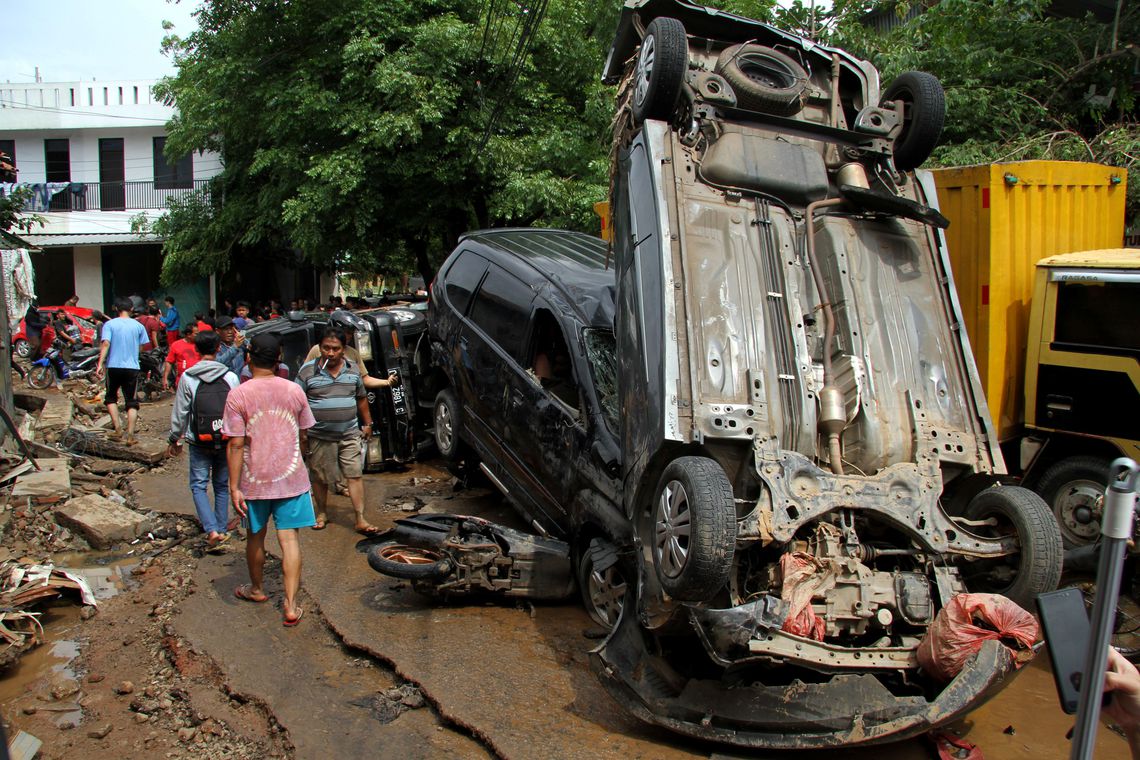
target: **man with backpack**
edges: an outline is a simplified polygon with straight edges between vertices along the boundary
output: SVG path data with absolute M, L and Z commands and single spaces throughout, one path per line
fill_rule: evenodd
M 178 382 L 172 412 L 168 456 L 177 456 L 185 439 L 189 444 L 189 484 L 197 514 L 210 547 L 215 547 L 228 539 L 227 523 L 230 494 L 226 453 L 227 439 L 222 432 L 225 406 L 230 390 L 239 384 L 238 377 L 223 364 L 215 360 L 220 340 L 216 332 L 206 331 L 195 336 L 194 345 L 201 359 L 183 373 Z M 213 504 L 208 500 L 207 485 L 213 483 Z

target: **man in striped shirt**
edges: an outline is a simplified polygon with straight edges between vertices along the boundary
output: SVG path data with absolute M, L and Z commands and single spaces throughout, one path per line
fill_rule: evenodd
M 305 393 L 316 424 L 307 431 L 308 451 L 304 452 L 310 473 L 313 494 L 317 512 L 315 529 L 323 529 L 327 523 L 327 502 L 329 486 L 336 483 L 341 474 L 347 482 L 349 494 L 355 513 L 355 530 L 368 537 L 380 531 L 364 518 L 363 461 L 361 441 L 372 437 L 372 421 L 360 368 L 353 362 L 345 358 L 346 334 L 341 328 L 330 326 L 325 330 L 321 340 L 319 357 L 302 365 L 295 380 Z M 363 428 L 358 427 L 358 416 L 364 423 Z

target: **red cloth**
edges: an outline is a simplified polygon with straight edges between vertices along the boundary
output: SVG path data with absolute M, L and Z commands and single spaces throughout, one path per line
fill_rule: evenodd
M 1014 666 L 1019 667 L 1033 657 L 1031 648 L 1038 636 L 1038 624 L 1031 614 L 1006 597 L 995 594 L 958 594 L 938 614 L 919 645 L 917 655 L 920 666 L 934 677 L 942 681 L 950 681 L 960 672 L 970 658 L 977 653 L 985 641 L 997 639 L 1017 654 Z
M 167 340 L 167 346 L 170 347 L 174 345 L 180 338 L 180 330 L 166 330 Z
M 166 360 L 172 365 L 175 375 L 174 382 L 176 383 L 184 371 L 200 361 L 200 357 L 193 343 L 183 338 L 174 342 L 167 353 Z
M 791 634 L 822 641 L 825 633 L 825 621 L 816 614 L 811 605 L 811 597 L 823 594 L 834 585 L 834 574 L 829 566 L 812 555 L 802 552 L 787 552 L 781 558 L 780 564 L 782 579 L 781 598 L 789 604 L 789 614 L 781 628 Z
M 43 356 L 51 349 L 56 337 L 56 330 L 49 324 L 45 324 L 41 332 L 41 340 L 39 349 L 37 353 L 37 358 Z

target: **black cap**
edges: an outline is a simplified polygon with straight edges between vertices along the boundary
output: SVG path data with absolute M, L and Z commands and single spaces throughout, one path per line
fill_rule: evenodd
M 277 334 L 262 332 L 251 339 L 249 343 L 249 354 L 251 361 L 256 361 L 261 364 L 269 364 L 277 361 L 281 350 L 281 339 Z
M 221 316 L 216 318 L 214 329 L 219 330 L 228 327 L 233 326 L 233 319 L 228 316 Z

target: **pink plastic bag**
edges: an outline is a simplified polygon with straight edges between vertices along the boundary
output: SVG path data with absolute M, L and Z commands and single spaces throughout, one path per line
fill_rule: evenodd
M 825 629 L 824 620 L 816 615 L 811 605 L 812 597 L 824 593 L 834 585 L 835 577 L 833 569 L 810 554 L 799 552 L 787 552 L 780 558 L 782 581 L 781 598 L 789 603 L 790 611 L 781 629 L 796 635 L 823 641 Z
M 953 598 L 947 606 L 940 611 L 919 645 L 917 652 L 918 661 L 924 670 L 940 681 L 950 681 L 959 673 L 966 663 L 981 647 L 986 640 L 998 639 L 1016 654 L 1015 666 L 1019 667 L 1032 658 L 1031 648 L 1038 636 L 1038 624 L 1031 614 L 1006 597 L 994 594 L 959 594 Z

